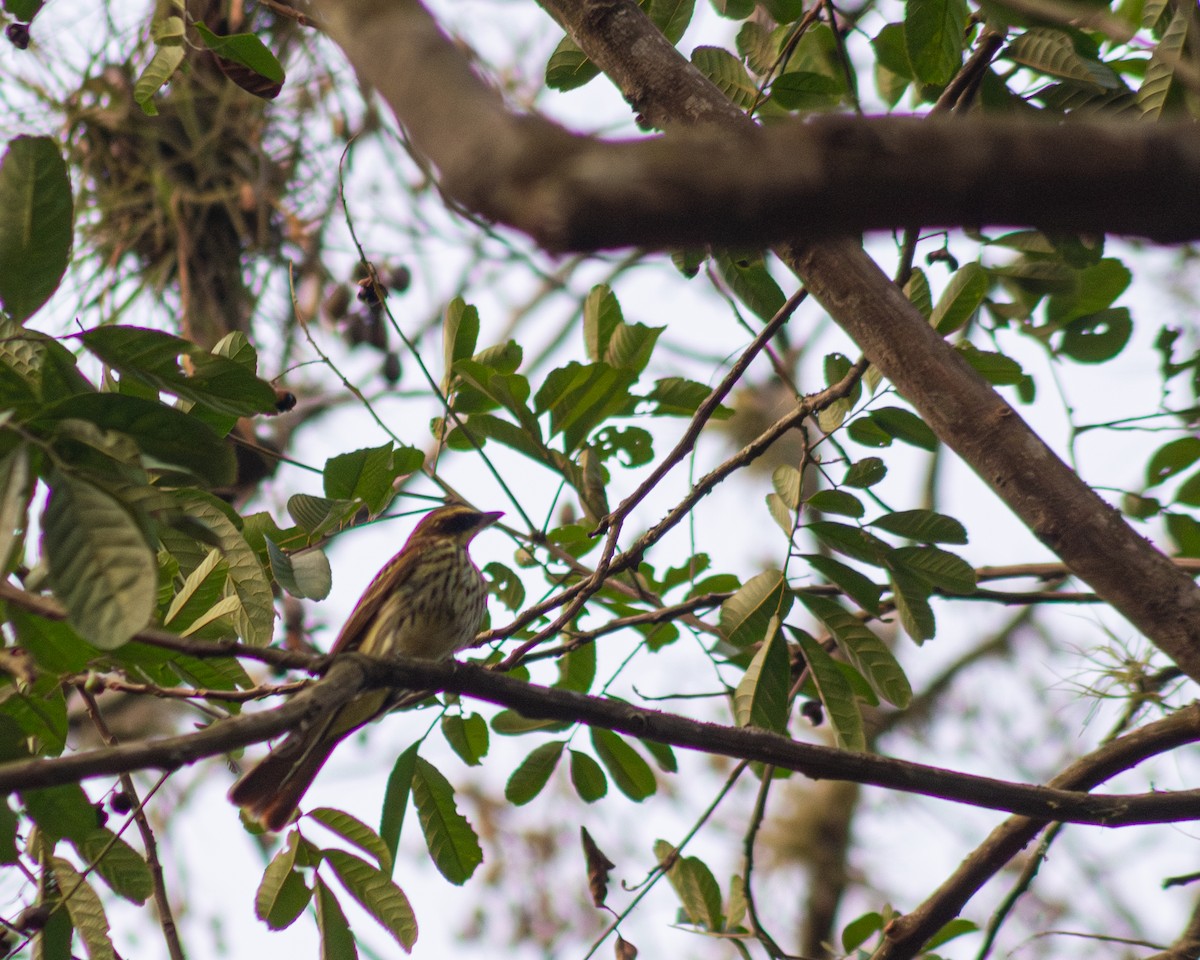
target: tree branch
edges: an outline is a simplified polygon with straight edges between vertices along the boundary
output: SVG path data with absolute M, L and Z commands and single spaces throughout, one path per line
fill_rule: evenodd
M 990 117 L 931 120 L 824 115 L 762 127 L 736 121 L 742 112 L 711 98 L 699 73 L 683 79 L 670 60 L 678 54 L 656 29 L 651 36 L 638 21 L 636 4 L 603 0 L 544 0 L 544 5 L 575 39 L 605 35 L 637 79 L 619 86 L 646 124 L 661 128 L 698 128 L 634 141 L 609 141 L 573 134 L 537 115 L 515 115 L 472 71 L 416 0 L 321 0 L 315 3 L 328 34 L 343 48 L 362 79 L 380 90 L 405 128 L 410 141 L 437 169 L 442 189 L 466 208 L 526 233 L 555 251 L 775 242 L 795 237 L 799 223 L 809 238 L 873 229 L 900 229 L 915 223 L 931 226 L 1026 225 L 1065 232 L 1116 232 L 1172 243 L 1200 238 L 1200 198 L 1186 199 L 1176 184 L 1200 180 L 1200 131 L 1194 125 L 1072 121 L 1066 124 L 1041 124 Z M 592 43 L 584 49 L 611 75 Z
M 1012 817 L 995 829 L 989 836 L 923 904 L 895 920 L 885 931 L 885 940 L 871 960 L 908 960 L 918 954 L 928 940 L 947 922 L 955 917 L 980 887 L 1015 856 L 1050 822 L 1065 822 L 1055 814 L 1048 818 Z M 1190 723 L 1183 715 L 1199 709 L 1199 703 L 1109 742 L 1075 761 L 1048 783 L 1050 788 L 1074 791 L 1091 789 L 1149 755 L 1145 751 L 1151 742 L 1163 733 L 1163 724 Z
M 686 749 L 775 765 L 817 779 L 846 780 L 1049 820 L 1113 826 L 1196 820 L 1200 790 L 1128 795 L 1090 795 L 1079 792 L 1150 756 L 1200 739 L 1200 703 L 1142 728 L 1080 760 L 1047 787 L 1018 784 L 875 755 L 851 753 L 826 746 L 795 741 L 780 734 L 697 721 L 604 698 L 530 684 L 472 664 L 401 659 L 386 663 L 353 653 L 335 657 L 326 678 L 282 706 L 269 711 L 224 720 L 197 733 L 58 758 L 18 761 L 0 766 L 0 793 L 54 785 L 146 768 L 169 770 L 295 729 L 366 688 L 382 686 L 453 692 L 509 708 L 533 719 L 551 719 L 604 728 Z
M 15 761 L 0 765 L 0 795 L 20 790 L 78 782 L 92 777 L 117 775 L 147 768 L 172 771 L 200 760 L 265 740 L 285 732 L 302 727 L 331 706 L 344 702 L 363 686 L 365 673 L 359 657 L 344 657 L 333 663 L 323 681 L 298 694 L 283 706 L 257 713 L 247 713 L 215 723 L 198 732 L 99 749 L 57 758 Z

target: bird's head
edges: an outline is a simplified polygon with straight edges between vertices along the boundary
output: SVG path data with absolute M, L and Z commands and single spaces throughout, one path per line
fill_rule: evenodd
M 425 515 L 417 525 L 409 539 L 410 544 L 419 540 L 431 539 L 450 540 L 464 547 L 481 531 L 499 520 L 502 516 L 502 512 L 481 512 L 462 504 L 450 504 L 436 509 Z

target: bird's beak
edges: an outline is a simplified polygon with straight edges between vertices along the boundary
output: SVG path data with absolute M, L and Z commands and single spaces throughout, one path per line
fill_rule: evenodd
M 500 520 L 505 514 L 501 511 L 481 513 L 482 521 L 479 529 L 483 529 L 494 524 Z

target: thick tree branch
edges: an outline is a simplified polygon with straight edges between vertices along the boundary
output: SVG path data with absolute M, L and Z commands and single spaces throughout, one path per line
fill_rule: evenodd
M 413 144 L 439 170 L 441 187 L 465 207 L 527 233 L 550 250 L 586 250 L 631 246 L 733 245 L 782 241 L 803 232 L 808 238 L 873 229 L 901 229 L 915 223 L 931 226 L 1027 225 L 1065 232 L 1115 232 L 1174 242 L 1200 238 L 1200 196 L 1177 185 L 1200 180 L 1200 131 L 1195 125 L 1094 122 L 1038 124 L 985 117 L 930 120 L 825 116 L 762 128 L 737 121 L 741 111 L 706 94 L 707 80 L 695 72 L 684 78 L 667 56 L 679 56 L 663 37 L 649 35 L 638 21 L 635 4 L 598 0 L 545 0 L 544 5 L 575 38 L 605 36 L 637 78 L 619 86 L 647 124 L 671 130 L 668 136 L 618 142 L 573 135 L 542 118 L 509 113 L 498 95 L 483 84 L 415 0 L 320 0 L 316 4 L 327 32 L 343 48 L 361 76 L 387 98 Z
M 1080 760 L 1050 787 L 1018 784 L 870 754 L 851 753 L 826 746 L 795 741 L 780 734 L 697 721 L 609 699 L 531 684 L 470 664 L 400 659 L 395 664 L 349 653 L 335 658 L 326 678 L 278 709 L 224 720 L 200 732 L 59 758 L 18 761 L 0 766 L 0 794 L 148 768 L 171 770 L 296 728 L 367 687 L 384 686 L 454 692 L 512 709 L 527 717 L 581 723 L 710 754 L 770 764 L 818 779 L 846 780 L 1049 820 L 1113 826 L 1196 820 L 1200 806 L 1200 790 L 1132 795 L 1094 795 L 1078 792 L 1159 753 L 1200 739 L 1200 704 L 1142 728 Z

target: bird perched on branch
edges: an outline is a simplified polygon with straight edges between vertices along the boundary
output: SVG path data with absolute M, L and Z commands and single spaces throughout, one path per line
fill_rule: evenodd
M 384 566 L 364 592 L 332 648 L 331 655 L 354 651 L 385 660 L 399 655 L 440 661 L 469 645 L 479 631 L 485 610 L 486 586 L 467 549 L 474 536 L 501 518 L 500 512 L 483 513 L 458 503 L 435 509 L 421 519 L 401 551 Z M 364 692 L 294 732 L 234 784 L 228 797 L 271 830 L 279 830 L 290 821 L 301 799 L 337 744 L 353 731 L 392 708 L 406 690 L 377 689 Z

